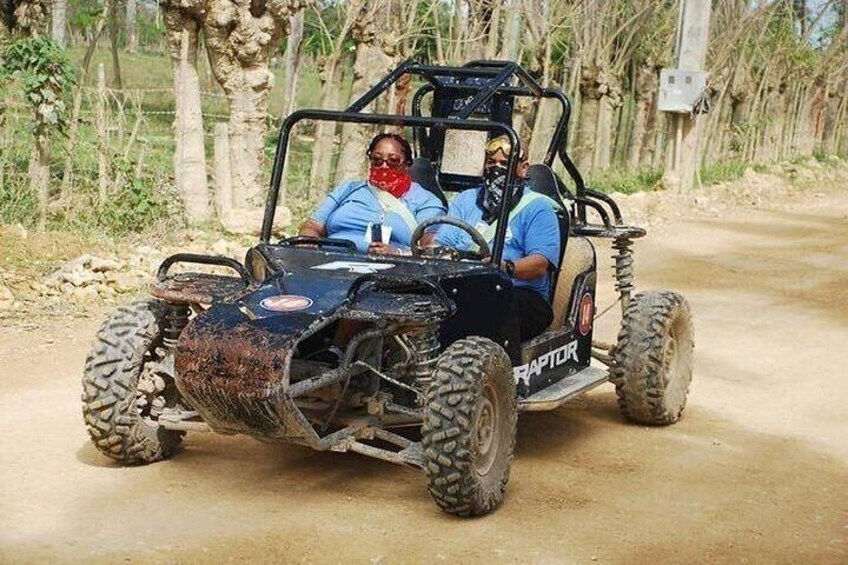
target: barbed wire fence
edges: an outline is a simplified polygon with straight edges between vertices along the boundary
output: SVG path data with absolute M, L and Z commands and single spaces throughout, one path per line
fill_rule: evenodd
M 106 216 L 123 218 L 127 215 L 114 208 L 129 206 L 151 207 L 154 203 L 157 213 L 181 222 L 182 207 L 174 183 L 174 162 L 175 140 L 173 125 L 176 117 L 174 88 L 137 88 L 113 89 L 101 84 L 97 86 L 76 86 L 69 97 L 69 126 L 64 135 L 54 134 L 51 141 L 50 214 L 52 221 L 69 222 L 77 226 L 85 222 L 98 223 L 98 215 L 105 210 L 111 212 Z M 0 223 L 32 224 L 37 216 L 36 199 L 30 190 L 29 164 L 33 145 L 31 129 L 33 110 L 20 93 L 11 90 L 3 101 L 0 138 Z M 311 156 L 309 136 L 295 138 L 290 146 L 287 173 L 288 203 L 297 219 L 315 204 L 309 200 L 307 186 Z M 207 171 L 210 187 L 214 191 L 214 150 L 215 124 L 228 121 L 230 116 L 226 96 L 220 92 L 206 90 L 201 92 Z M 266 178 L 270 175 L 279 117 L 269 115 L 266 148 Z M 145 226 L 121 226 L 130 229 L 140 230 Z

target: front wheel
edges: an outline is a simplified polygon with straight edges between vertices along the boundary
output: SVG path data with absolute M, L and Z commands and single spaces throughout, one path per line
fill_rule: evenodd
M 173 380 L 173 364 L 162 343 L 165 319 L 165 304 L 157 300 L 141 299 L 120 307 L 103 323 L 97 335 L 95 343 L 86 361 L 82 384 L 83 416 L 91 438 L 98 450 L 105 455 L 126 464 L 144 464 L 167 458 L 176 450 L 181 441 L 183 432 L 167 430 L 158 425 L 158 417 L 164 409 L 174 407 L 179 401 L 179 395 Z
M 422 435 L 429 491 L 438 505 L 446 512 L 461 516 L 475 516 L 489 513 L 501 504 L 508 481 L 515 443 L 517 418 L 515 385 L 509 358 L 501 347 L 486 338 L 472 337 L 456 341 L 440 357 L 426 395 L 425 416 Z
M 626 417 L 637 423 L 651 425 L 669 425 L 679 420 L 685 407 L 693 368 L 694 331 L 689 305 L 683 296 L 669 291 L 654 291 L 637 294 L 631 298 L 623 317 L 617 344 L 613 352 L 613 364 L 610 371 L 610 379 L 615 386 L 620 409 Z

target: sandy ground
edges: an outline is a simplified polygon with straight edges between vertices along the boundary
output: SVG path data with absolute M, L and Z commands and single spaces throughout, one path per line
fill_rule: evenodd
M 848 189 L 844 185 L 807 198 L 760 204 L 757 209 L 688 214 L 655 228 L 637 247 L 639 288 L 675 288 L 690 299 L 696 322 L 696 371 L 685 419 L 673 427 L 650 429 L 625 423 L 617 411 L 611 384 L 553 412 L 523 415 L 520 420 L 517 455 L 505 504 L 497 513 L 481 519 L 461 520 L 442 514 L 427 496 L 421 473 L 355 455 L 316 453 L 304 448 L 264 444 L 242 437 L 190 434 L 184 451 L 171 460 L 146 467 L 121 468 L 98 454 L 88 440 L 80 415 L 79 382 L 86 352 L 103 312 L 33 327 L 6 325 L 0 333 L 0 562 L 208 562 L 249 561 L 390 563 L 413 562 L 672 563 L 848 563 L 848 371 L 843 353 L 848 340 Z M 618 321 L 614 312 L 599 320 L 599 337 L 614 339 Z M 608 268 L 600 276 L 608 283 Z

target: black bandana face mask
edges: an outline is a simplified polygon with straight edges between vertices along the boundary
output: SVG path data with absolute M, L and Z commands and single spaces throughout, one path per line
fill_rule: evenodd
M 488 222 L 496 216 L 506 188 L 507 167 L 496 165 L 488 166 L 484 171 L 484 189 L 481 202 L 484 214 L 484 221 Z

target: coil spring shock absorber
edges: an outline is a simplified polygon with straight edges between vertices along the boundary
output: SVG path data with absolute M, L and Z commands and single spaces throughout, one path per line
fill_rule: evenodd
M 614 261 L 615 278 L 616 282 L 615 284 L 616 290 L 620 295 L 623 313 L 628 305 L 631 293 L 634 289 L 634 262 L 632 248 L 633 242 L 629 236 L 620 236 L 615 238 L 612 244 L 615 253 L 612 257 Z
M 174 347 L 182 331 L 188 322 L 189 312 L 188 306 L 184 304 L 169 304 L 165 316 L 165 324 L 163 340 L 163 344 L 170 349 Z
M 438 337 L 438 324 L 429 324 L 418 327 L 406 335 L 415 356 L 415 362 L 411 369 L 410 374 L 421 390 L 426 390 L 432 378 L 439 354 L 440 345 Z

